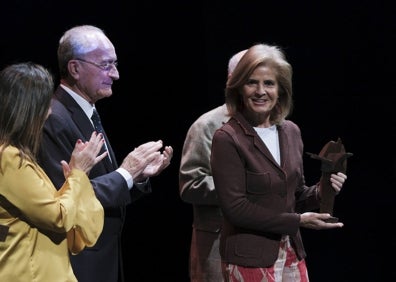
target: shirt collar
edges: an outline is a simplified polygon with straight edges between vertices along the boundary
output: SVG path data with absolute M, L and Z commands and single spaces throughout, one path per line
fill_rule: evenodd
M 73 98 L 82 109 L 84 111 L 88 118 L 92 118 L 91 117 L 93 113 L 93 109 L 95 108 L 95 106 L 91 104 L 75 92 L 73 90 L 62 84 L 59 85 Z

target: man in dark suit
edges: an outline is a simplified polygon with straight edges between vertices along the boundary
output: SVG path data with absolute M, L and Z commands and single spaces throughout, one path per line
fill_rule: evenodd
M 39 157 L 39 162 L 54 183 L 57 188 L 65 181 L 60 161 L 69 158 L 77 139 L 88 140 L 95 128 L 99 131 L 90 119 L 95 109 L 95 102 L 101 99 L 112 95 L 112 83 L 120 78 L 117 67 L 117 58 L 114 46 L 102 30 L 93 26 L 85 25 L 75 27 L 65 32 L 59 42 L 58 53 L 58 61 L 60 73 L 60 84 L 56 90 L 52 102 L 51 108 L 52 112 L 45 123 L 43 139 Z M 103 206 L 105 213 L 105 219 L 103 231 L 95 246 L 86 249 L 76 256 L 70 256 L 74 272 L 79 282 L 115 282 L 124 281 L 122 265 L 121 242 L 121 234 L 125 216 L 126 205 L 146 194 L 151 192 L 149 177 L 156 176 L 168 166 L 173 155 L 173 149 L 169 146 L 164 147 L 162 141 L 150 141 L 139 146 L 129 153 L 119 166 L 104 130 L 105 144 L 103 150 L 108 150 L 109 156 L 93 167 L 89 175 L 97 197 Z

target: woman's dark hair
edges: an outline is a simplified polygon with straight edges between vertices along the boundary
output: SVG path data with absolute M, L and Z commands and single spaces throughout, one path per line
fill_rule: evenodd
M 1 161 L 2 153 L 7 146 L 13 146 L 19 149 L 21 160 L 20 166 L 24 159 L 36 160 L 36 155 L 40 145 L 43 125 L 49 113 L 50 103 L 54 88 L 54 82 L 52 74 L 43 66 L 30 62 L 25 62 L 6 66 L 0 73 L 0 165 Z

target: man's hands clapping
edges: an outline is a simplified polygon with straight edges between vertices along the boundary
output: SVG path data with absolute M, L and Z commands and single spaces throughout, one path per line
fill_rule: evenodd
M 165 168 L 169 166 L 171 158 L 172 158 L 173 154 L 173 148 L 170 146 L 166 146 L 163 151 L 161 155 L 160 155 L 147 165 L 143 172 L 143 178 L 146 178 L 160 174 Z
M 170 146 L 165 146 L 163 152 L 160 151 L 163 146 L 162 140 L 161 140 L 154 142 L 155 141 L 150 141 L 141 145 L 128 154 L 128 155 L 123 161 L 120 167 L 126 169 L 132 176 L 135 181 L 139 182 L 143 181 L 149 177 L 155 176 L 159 174 L 167 167 L 168 167 L 173 156 L 173 148 Z

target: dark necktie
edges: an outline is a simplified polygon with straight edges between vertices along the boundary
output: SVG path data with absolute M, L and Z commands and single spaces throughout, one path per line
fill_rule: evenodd
M 105 135 L 104 129 L 103 129 L 99 114 L 98 113 L 94 107 L 93 111 L 93 115 L 92 113 L 91 119 L 93 123 L 95 129 L 98 133 L 102 133 L 105 139 L 104 150 L 107 150 L 107 139 Z M 110 153 L 109 155 L 108 153 L 108 157 L 111 162 L 111 160 Z
M 93 115 L 92 113 L 91 119 L 94 125 L 95 130 L 99 133 L 100 133 L 104 134 L 104 130 L 101 123 L 100 117 L 98 113 L 94 107 L 93 111 Z

